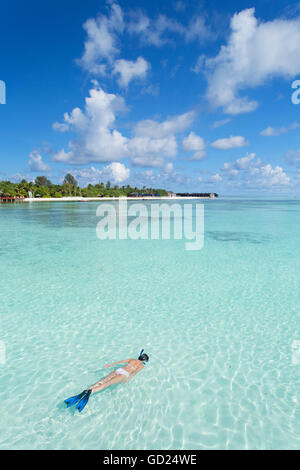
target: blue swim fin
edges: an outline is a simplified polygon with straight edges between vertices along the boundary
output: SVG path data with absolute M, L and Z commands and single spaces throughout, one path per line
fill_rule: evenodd
M 83 410 L 87 403 L 89 399 L 90 395 L 92 391 L 91 390 L 87 390 L 85 394 L 81 399 L 77 405 L 76 406 L 76 407 L 80 413 Z
M 76 396 L 71 397 L 63 401 L 67 404 L 67 407 L 69 407 L 75 404 L 85 395 L 87 391 L 85 389 L 82 393 Z

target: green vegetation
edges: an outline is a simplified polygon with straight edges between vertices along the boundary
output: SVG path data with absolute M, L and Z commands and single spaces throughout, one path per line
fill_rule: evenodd
M 38 176 L 33 183 L 23 180 L 19 183 L 13 183 L 9 181 L 4 181 L 0 182 L 0 196 L 20 196 L 28 197 L 30 191 L 34 197 L 50 198 L 57 198 L 73 196 L 88 197 L 111 197 L 128 196 L 132 193 L 152 195 L 167 196 L 168 192 L 163 189 L 146 188 L 145 186 L 141 189 L 128 185 L 119 187 L 118 185 L 112 186 L 109 181 L 105 184 L 101 182 L 95 185 L 90 184 L 85 188 L 80 188 L 75 178 L 71 174 L 67 174 L 62 185 L 53 184 L 49 179 L 44 176 Z

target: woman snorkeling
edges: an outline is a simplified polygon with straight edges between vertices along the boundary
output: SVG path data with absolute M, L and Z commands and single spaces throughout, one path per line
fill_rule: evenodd
M 66 399 L 65 402 L 68 408 L 69 407 L 75 404 L 79 412 L 83 410 L 87 403 L 91 394 L 97 392 L 106 388 L 110 386 L 121 382 L 126 383 L 134 377 L 137 373 L 141 371 L 149 360 L 149 356 L 145 353 L 144 354 L 144 349 L 142 349 L 138 358 L 139 359 L 129 359 L 116 362 L 105 366 L 107 368 L 119 364 L 127 364 L 117 369 L 112 372 L 107 376 L 85 390 L 80 394 L 76 396 Z

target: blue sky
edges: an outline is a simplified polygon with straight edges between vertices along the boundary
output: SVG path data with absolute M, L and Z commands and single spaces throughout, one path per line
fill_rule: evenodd
M 60 182 L 67 171 L 73 173 L 81 185 L 109 180 L 114 183 L 163 187 L 176 191 L 215 191 L 221 194 L 300 194 L 300 105 L 292 104 L 292 82 L 300 78 L 300 3 L 292 2 L 284 5 L 278 0 L 216 2 L 200 1 L 105 1 L 85 0 L 85 2 L 28 0 L 7 2 L 1 8 L 1 56 L 0 79 L 6 83 L 6 105 L 0 105 L 0 178 L 17 181 L 24 177 L 31 180 L 43 173 L 53 181 Z

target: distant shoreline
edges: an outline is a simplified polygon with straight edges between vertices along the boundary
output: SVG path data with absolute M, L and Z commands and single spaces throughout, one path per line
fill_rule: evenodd
M 204 197 L 186 196 L 172 196 L 174 197 L 162 196 L 158 197 L 154 196 L 140 196 L 138 197 L 73 197 L 51 198 L 26 198 L 22 199 L 22 202 L 81 202 L 96 201 L 101 202 L 109 200 L 129 200 L 133 201 L 138 200 L 179 200 L 202 199 L 209 200 L 213 200 L 218 198 Z

